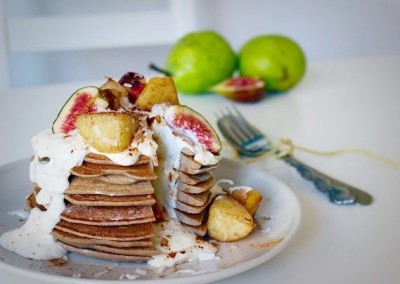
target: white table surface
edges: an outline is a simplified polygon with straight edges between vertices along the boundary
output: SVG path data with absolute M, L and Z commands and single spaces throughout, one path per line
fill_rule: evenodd
M 295 151 L 296 157 L 331 175 L 368 191 L 374 196 L 374 203 L 369 206 L 342 206 L 334 205 L 310 183 L 304 180 L 293 170 L 279 161 L 269 159 L 257 162 L 256 166 L 263 168 L 283 181 L 291 188 L 300 201 L 302 209 L 302 223 L 295 239 L 282 253 L 258 267 L 217 283 L 281 283 L 286 284 L 297 283 L 358 283 L 362 284 L 383 283 L 400 283 L 400 227 L 398 219 L 400 215 L 400 170 L 363 156 L 352 154 L 330 157 L 322 157 Z M 321 62 L 310 65 L 306 76 L 300 85 L 288 93 L 270 97 L 256 104 L 235 104 L 258 128 L 269 134 L 274 141 L 280 138 L 291 138 L 296 144 L 317 150 L 332 150 L 350 147 L 357 147 L 378 153 L 400 163 L 400 59 L 400 54 L 386 57 L 362 58 Z M 30 138 L 36 133 L 50 126 L 62 104 L 80 84 L 16 90 L 0 93 L 0 130 L 1 136 L 0 165 L 31 156 Z M 196 109 L 216 125 L 215 113 L 229 101 L 214 95 L 198 96 L 181 96 L 181 102 Z M 0 283 L 20 283 L 15 275 L 0 272 Z

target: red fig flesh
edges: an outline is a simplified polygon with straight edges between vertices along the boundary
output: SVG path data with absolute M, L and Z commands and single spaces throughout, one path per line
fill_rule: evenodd
M 206 149 L 214 154 L 218 154 L 221 149 L 221 143 L 219 137 L 213 128 L 205 118 L 197 112 L 190 108 L 186 106 L 182 105 L 174 105 L 169 107 L 165 114 L 165 118 L 168 124 L 178 132 L 187 136 L 195 137 L 198 141 L 198 142 L 206 147 Z
M 136 100 L 144 88 L 146 84 L 146 81 L 143 75 L 140 74 L 135 72 L 127 72 L 122 76 L 118 82 L 120 84 L 123 86 L 128 87 L 129 91 L 128 98 L 131 103 L 135 103 Z
M 58 114 L 57 117 L 53 123 L 52 128 L 53 133 L 61 133 L 66 134 L 75 129 L 76 127 L 75 123 L 78 115 L 85 113 L 94 112 L 97 108 L 97 104 L 101 104 L 104 108 L 108 103 L 104 100 L 99 97 L 99 90 L 97 87 L 90 86 L 84 87 L 74 92 L 66 102 Z
M 229 99 L 240 102 L 255 102 L 261 100 L 265 93 L 265 82 L 259 79 L 250 77 L 237 77 L 225 80 L 214 87 L 212 89 L 215 93 L 219 94 Z

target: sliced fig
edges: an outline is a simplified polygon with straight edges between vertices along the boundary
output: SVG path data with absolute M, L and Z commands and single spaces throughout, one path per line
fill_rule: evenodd
M 165 113 L 165 119 L 169 126 L 170 126 L 178 132 L 183 134 L 189 137 L 197 139 L 199 143 L 203 144 L 206 148 L 206 149 L 214 154 L 218 154 L 221 149 L 221 143 L 219 137 L 213 128 L 209 123 L 202 115 L 190 108 L 186 106 L 182 105 L 173 105 L 169 107 Z
M 99 97 L 99 88 L 92 86 L 88 86 L 77 90 L 69 98 L 61 109 L 52 125 L 52 129 L 53 133 L 62 133 L 67 134 L 72 130 L 76 129 L 76 119 L 79 114 L 94 112 L 100 106 L 104 108 L 108 106 L 108 102 L 103 99 Z
M 232 100 L 240 102 L 255 102 L 261 100 L 264 95 L 266 90 L 264 81 L 257 78 L 249 77 L 235 77 L 230 79 L 225 80 L 220 83 L 212 88 L 212 91 L 225 97 Z

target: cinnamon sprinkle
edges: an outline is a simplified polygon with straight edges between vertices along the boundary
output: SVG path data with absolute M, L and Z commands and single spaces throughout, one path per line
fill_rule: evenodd
M 271 249 L 275 247 L 280 244 L 283 240 L 283 238 L 279 238 L 279 239 L 274 240 L 261 243 L 258 243 L 250 244 L 251 247 L 258 249 Z

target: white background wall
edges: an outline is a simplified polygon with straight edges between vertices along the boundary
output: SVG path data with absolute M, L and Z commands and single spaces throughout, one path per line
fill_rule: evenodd
M 230 41 L 234 49 L 238 50 L 245 41 L 258 34 L 279 33 L 292 37 L 302 46 L 310 62 L 342 58 L 400 53 L 400 0 L 278 0 L 196 0 L 197 29 L 215 29 Z M 43 54 L 20 54 L 12 56 L 12 86 L 17 87 L 50 83 L 97 80 L 105 75 L 117 77 L 128 70 L 134 70 L 145 74 L 149 72 L 147 66 L 150 61 L 162 65 L 168 53 L 170 46 L 159 46 L 155 47 L 125 48 L 111 50 L 83 51 Z M 161 0 L 95 0 L 6 0 L 6 7 L 8 16 L 40 15 L 53 13 L 60 14 L 67 13 L 71 14 L 87 12 L 91 13 L 116 12 L 120 10 L 153 9 L 162 8 L 165 3 Z M 135 29 L 146 29 L 146 27 L 132 27 L 132 36 L 135 36 Z M 168 23 L 159 23 L 161 28 Z

